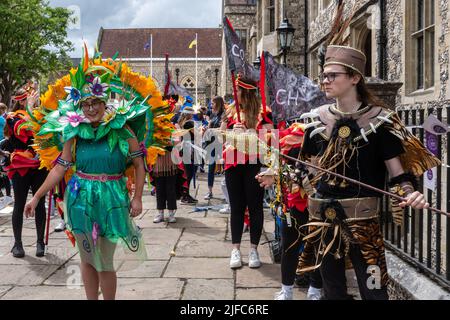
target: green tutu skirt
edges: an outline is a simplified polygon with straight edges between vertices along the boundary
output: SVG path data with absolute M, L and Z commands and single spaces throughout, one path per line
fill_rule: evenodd
M 128 269 L 132 269 L 146 259 L 146 252 L 143 239 L 140 231 L 130 216 L 130 201 L 128 191 L 126 187 L 126 178 L 104 182 L 84 179 L 75 174 L 68 183 L 64 198 L 65 210 L 65 219 L 70 237 L 74 238 L 80 254 L 82 262 L 89 263 L 99 272 L 106 272 Z M 78 137 L 76 141 L 76 154 L 75 158 L 76 170 L 85 174 L 92 175 L 104 174 L 111 175 L 119 175 L 126 170 L 127 159 L 121 152 L 117 146 L 111 151 L 106 138 L 98 140 L 85 140 Z

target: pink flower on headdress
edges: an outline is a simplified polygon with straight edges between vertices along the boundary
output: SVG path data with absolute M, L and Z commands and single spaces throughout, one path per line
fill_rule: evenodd
M 85 116 L 72 111 L 68 111 L 65 116 L 60 117 L 58 120 L 61 124 L 65 124 L 69 123 L 72 127 L 79 127 L 77 126 L 81 123 L 88 123 L 89 121 Z

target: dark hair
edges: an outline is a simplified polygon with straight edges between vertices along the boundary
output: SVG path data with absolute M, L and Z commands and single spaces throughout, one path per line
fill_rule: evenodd
M 382 107 L 386 108 L 386 106 L 384 102 L 373 94 L 371 90 L 369 89 L 367 85 L 364 77 L 362 77 L 359 73 L 352 69 L 348 67 L 345 67 L 346 71 L 350 77 L 357 75 L 361 76 L 361 79 L 358 83 L 356 88 L 357 90 L 358 98 L 363 104 L 367 106 L 369 105 Z
M 225 105 L 224 100 L 221 96 L 217 96 L 213 98 L 213 102 L 219 107 L 219 111 L 218 114 L 223 113 L 225 107 L 224 107 Z

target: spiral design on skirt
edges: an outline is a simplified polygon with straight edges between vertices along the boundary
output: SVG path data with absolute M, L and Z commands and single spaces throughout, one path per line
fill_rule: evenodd
M 82 243 L 83 247 L 83 248 L 86 252 L 91 253 L 91 247 L 87 236 L 85 235 L 86 238 L 84 239 Z
M 129 250 L 133 252 L 137 252 L 139 248 L 140 244 L 139 243 L 139 237 L 137 235 L 133 235 L 130 240 L 131 241 L 125 241 Z

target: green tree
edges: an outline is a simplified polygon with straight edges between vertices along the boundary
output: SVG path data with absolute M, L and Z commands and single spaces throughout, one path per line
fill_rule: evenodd
M 73 50 L 72 43 L 67 40 L 67 31 L 69 23 L 73 20 L 70 11 L 65 8 L 52 8 L 46 0 L 0 0 L 0 17 L 1 21 L 0 36 L 0 93 L 1 101 L 8 103 L 15 90 L 29 79 L 33 78 L 38 79 L 46 77 L 51 73 L 67 68 L 70 62 L 67 53 Z

